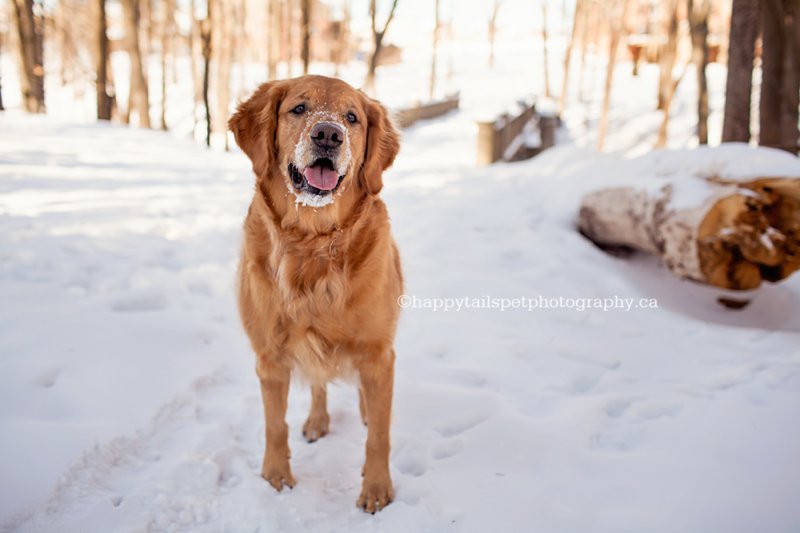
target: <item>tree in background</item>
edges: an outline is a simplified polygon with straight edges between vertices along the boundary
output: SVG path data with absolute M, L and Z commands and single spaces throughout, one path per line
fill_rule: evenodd
M 673 72 L 676 60 L 679 35 L 678 12 L 678 0 L 665 0 L 663 4 L 665 8 L 666 21 L 666 40 L 660 50 L 659 69 L 660 67 L 658 98 L 657 109 L 662 110 L 665 108 L 667 99 L 673 82 Z
M 43 14 L 34 15 L 34 0 L 12 0 L 19 43 L 20 82 L 24 109 L 29 112 L 43 113 L 45 109 L 44 76 L 43 59 L 44 25 Z
M 128 124 L 132 113 L 135 108 L 138 118 L 138 122 L 141 127 L 147 128 L 151 127 L 149 112 L 149 97 L 148 84 L 145 75 L 139 37 L 140 4 L 138 0 L 122 0 L 124 15 L 126 47 L 130 57 L 130 86 L 127 109 L 123 121 Z
M 364 90 L 373 95 L 375 94 L 375 78 L 377 65 L 384 38 L 387 30 L 394 16 L 398 2 L 398 0 L 393 0 L 386 21 L 379 31 L 376 20 L 377 12 L 376 0 L 370 0 L 370 8 L 371 28 L 373 39 L 373 49 L 368 62 L 368 70 L 364 84 Z
M 231 93 L 230 88 L 230 83 L 233 55 L 233 49 L 232 45 L 234 34 L 233 26 L 236 18 L 233 2 L 225 0 L 210 0 L 208 5 L 211 24 L 211 61 L 216 68 L 215 85 L 216 104 L 213 115 L 212 132 L 222 135 L 224 148 L 228 149 L 227 123 L 228 119 Z
M 628 0 L 614 0 L 610 16 L 610 28 L 609 49 L 603 102 L 597 140 L 597 147 L 598 151 L 602 151 L 608 126 L 608 117 L 612 87 L 614 70 L 616 63 L 616 59 L 618 46 L 623 30 L 623 23 L 627 12 Z
M 436 73 L 437 51 L 439 38 L 440 24 L 440 0 L 435 0 L 435 13 L 434 26 L 432 38 L 432 48 L 431 67 L 429 87 L 429 99 L 433 100 L 435 91 L 436 79 Z
M 488 34 L 489 47 L 488 66 L 493 69 L 494 65 L 495 56 L 494 51 L 495 40 L 497 27 L 496 22 L 499 11 L 503 3 L 503 0 L 492 0 L 492 4 L 490 14 L 488 21 Z
M 211 137 L 211 115 L 209 99 L 210 66 L 212 50 L 211 29 L 211 21 L 208 16 L 200 22 L 200 33 L 202 45 L 203 68 L 202 71 L 202 90 L 201 90 L 203 106 L 205 113 L 205 120 L 206 128 L 205 141 L 207 146 L 210 147 Z
M 311 52 L 310 48 L 311 38 L 311 18 L 312 4 L 311 0 L 300 0 L 301 4 L 302 45 L 301 52 L 301 58 L 303 65 L 303 74 L 309 74 L 309 69 Z
M 0 77 L 0 111 L 4 111 L 5 109 L 3 104 L 2 93 L 2 82 Z M 2 57 L 2 54 L 0 54 L 0 57 Z
M 760 104 L 760 124 L 759 145 L 778 148 L 797 154 L 800 137 L 798 130 L 798 107 L 800 103 L 800 23 L 800 8 L 798 0 L 761 0 L 762 33 L 762 80 Z
M 349 57 L 349 46 L 351 15 L 350 4 L 349 0 L 342 0 L 342 20 L 338 22 L 336 37 L 334 63 L 334 76 L 339 76 L 340 72 L 340 67 Z
M 542 31 L 543 55 L 544 92 L 546 98 L 550 98 L 551 96 L 549 75 L 548 56 L 548 36 L 547 21 L 548 17 L 547 12 L 547 0 L 541 0 L 542 18 Z
M 558 104 L 558 114 L 561 115 L 563 113 L 566 103 L 568 87 L 568 81 L 572 51 L 579 32 L 586 24 L 585 15 L 588 11 L 586 4 L 586 0 L 576 0 L 575 8 L 573 18 L 571 34 L 568 40 L 564 58 L 564 68 L 561 89 Z
M 267 56 L 268 78 L 272 80 L 277 78 L 277 66 L 279 54 L 280 38 L 280 7 L 277 5 L 279 0 L 267 0 L 267 26 L 266 30 L 267 46 Z
M 750 136 L 752 78 L 756 39 L 760 28 L 759 0 L 733 0 L 729 37 L 728 66 L 725 96 L 725 104 L 722 137 L 722 142 L 749 142 Z
M 96 68 L 95 70 L 96 76 L 95 80 L 97 104 L 97 116 L 98 120 L 111 120 L 114 100 L 109 91 L 108 67 L 109 57 L 109 42 L 107 34 L 106 7 L 106 0 L 95 0 L 95 6 L 97 21 L 97 38 L 96 36 L 97 49 L 95 55 Z
M 708 36 L 708 18 L 710 10 L 710 0 L 688 0 L 687 11 L 690 25 L 692 46 L 693 51 L 692 56 L 697 71 L 698 99 L 698 121 L 697 136 L 700 144 L 708 144 L 708 116 L 709 112 L 707 79 L 705 73 L 709 55 L 707 42 Z
M 175 8 L 175 0 L 162 0 L 161 5 L 161 11 L 159 15 L 160 51 L 161 81 L 161 99 L 160 128 L 165 131 L 168 129 L 166 120 L 167 104 L 167 77 L 168 73 L 167 64 L 167 58 L 169 53 L 171 56 L 171 38 L 174 34 L 175 30 L 174 16 Z M 174 66 L 174 56 L 172 59 Z

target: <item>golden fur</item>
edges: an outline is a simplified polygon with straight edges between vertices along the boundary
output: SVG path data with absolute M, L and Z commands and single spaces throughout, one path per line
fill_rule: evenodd
M 288 432 L 285 415 L 290 376 L 296 371 L 312 385 L 312 409 L 303 431 L 310 442 L 328 432 L 325 385 L 330 380 L 350 374 L 358 377 L 362 416 L 368 428 L 363 487 L 357 505 L 372 513 L 388 504 L 393 496 L 388 464 L 394 354 L 393 343 L 399 311 L 396 299 L 403 293 L 399 254 L 391 236 L 387 209 L 377 195 L 382 187 L 382 172 L 392 164 L 399 148 L 399 137 L 382 106 L 340 80 L 318 76 L 305 77 L 262 84 L 251 98 L 240 105 L 229 123 L 238 144 L 251 160 L 256 178 L 255 194 L 244 223 L 244 239 L 239 271 L 239 304 L 241 317 L 257 359 L 257 373 L 260 378 L 266 422 L 266 450 L 261 475 L 277 489 L 294 485 L 289 463 Z M 344 149 L 349 150 L 349 165 L 331 204 L 319 208 L 299 204 L 287 170 L 314 120 L 323 116 L 347 128 Z M 302 103 L 306 110 L 301 116 L 291 111 Z M 353 113 L 359 122 L 350 125 L 347 113 Z

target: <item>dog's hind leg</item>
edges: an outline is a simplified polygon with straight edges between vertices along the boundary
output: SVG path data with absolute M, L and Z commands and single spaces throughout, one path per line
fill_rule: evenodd
M 311 385 L 311 391 L 312 399 L 310 413 L 303 427 L 303 435 L 309 443 L 315 441 L 328 433 L 330 419 L 327 410 L 327 401 L 326 384 L 320 385 Z

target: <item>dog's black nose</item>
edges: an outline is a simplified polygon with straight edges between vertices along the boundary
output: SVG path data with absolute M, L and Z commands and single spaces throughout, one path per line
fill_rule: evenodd
M 335 148 L 340 146 L 344 139 L 344 130 L 338 125 L 328 122 L 322 122 L 317 124 L 312 128 L 310 136 L 313 141 L 318 147 L 325 148 Z

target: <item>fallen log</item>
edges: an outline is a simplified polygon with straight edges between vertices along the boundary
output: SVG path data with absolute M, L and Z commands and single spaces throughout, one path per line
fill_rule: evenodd
M 756 289 L 763 281 L 778 282 L 800 269 L 800 178 L 761 178 L 748 181 L 734 181 L 713 177 L 683 176 L 681 180 L 694 180 L 689 186 L 679 180 L 649 188 L 620 187 L 600 190 L 583 197 L 579 217 L 579 229 L 583 234 L 601 247 L 629 247 L 660 256 L 669 270 L 676 275 L 721 288 L 735 290 Z

